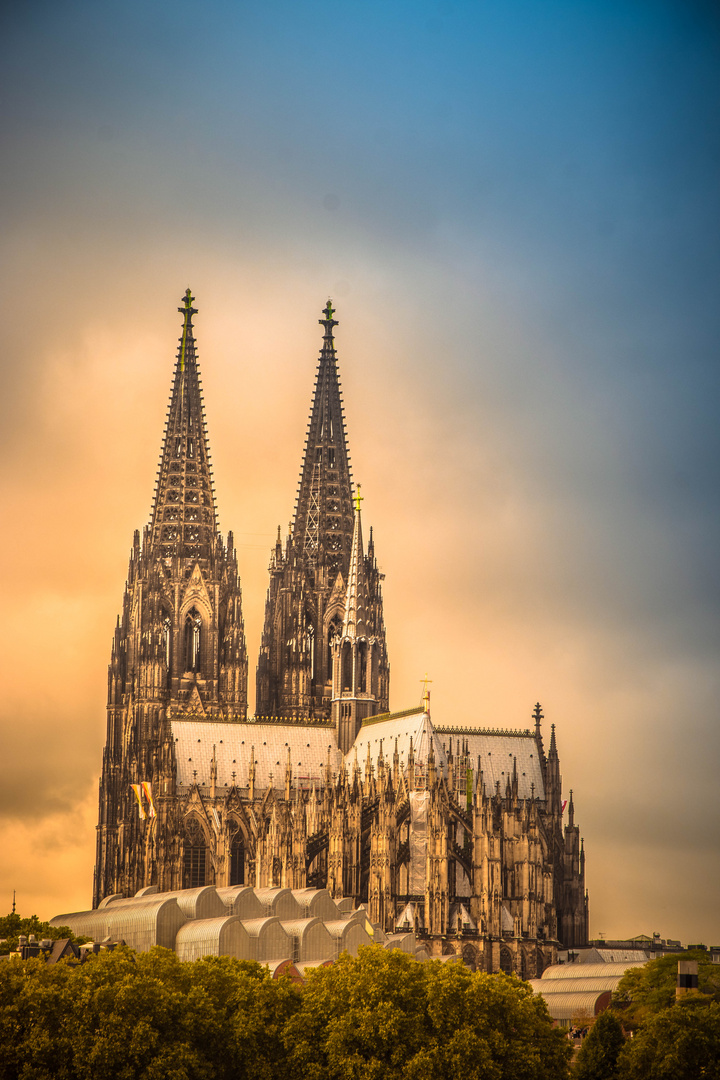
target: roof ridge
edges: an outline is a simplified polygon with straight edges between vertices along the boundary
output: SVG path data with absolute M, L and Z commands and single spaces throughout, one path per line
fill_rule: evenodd
M 434 725 L 436 733 L 441 734 L 455 734 L 464 735 L 471 734 L 494 735 L 501 735 L 521 737 L 530 737 L 534 739 L 534 733 L 527 729 L 486 728 L 476 727 L 468 727 L 452 725 Z
M 373 724 L 390 720 L 397 719 L 413 715 L 419 716 L 423 714 L 422 706 L 417 706 L 413 708 L 399 711 L 390 712 L 368 717 L 362 721 L 362 727 Z

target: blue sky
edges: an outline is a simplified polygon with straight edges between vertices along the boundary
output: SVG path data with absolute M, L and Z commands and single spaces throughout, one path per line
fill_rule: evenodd
M 691 3 L 210 3 L 32 3 L 3 14 L 2 176 L 5 424 L 0 432 L 0 479 L 8 520 L 2 581 L 14 619 L 4 621 L 3 734 L 12 778 L 0 804 L 6 859 L 0 881 L 47 915 L 85 905 L 90 888 L 95 792 L 104 728 L 105 668 L 133 530 L 147 519 L 184 288 L 192 286 L 222 527 L 239 535 L 252 683 L 273 530 L 290 517 L 319 338 L 316 319 L 329 294 L 338 307 L 338 343 L 353 461 L 384 569 L 394 708 L 414 701 L 425 669 L 433 674 L 433 711 L 439 721 L 525 726 L 538 697 L 558 729 L 563 773 L 586 837 L 593 932 L 717 938 L 719 684 L 718 520 L 720 25 L 715 5 Z M 29 866 L 22 845 L 39 837 L 76 869 L 72 886 L 57 871 Z

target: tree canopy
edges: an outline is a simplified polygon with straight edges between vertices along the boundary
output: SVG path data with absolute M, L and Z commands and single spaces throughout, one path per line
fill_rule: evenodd
M 265 967 L 224 957 L 183 963 L 171 952 L 158 948 L 138 955 L 123 947 L 91 957 L 83 964 L 12 959 L 0 962 L 0 1076 L 7 1080 L 199 1080 L 289 1080 L 301 1074 L 317 1080 L 438 1080 L 459 1076 L 472 1080 L 563 1080 L 570 1051 L 565 1036 L 553 1028 L 544 1002 L 514 976 L 473 974 L 460 963 L 417 962 L 404 954 L 370 946 L 355 959 L 345 955 L 334 966 L 313 972 L 302 990 L 285 978 L 273 980 Z
M 68 927 L 55 927 L 46 922 L 41 922 L 36 914 L 25 919 L 14 911 L 5 916 L 0 917 L 0 955 L 7 954 L 17 949 L 20 935 L 26 935 L 35 934 L 38 940 L 46 939 L 55 940 L 66 938 L 76 941 L 84 942 L 88 938 L 76 937 Z
M 618 1080 L 618 1058 L 625 1042 L 625 1035 L 619 1018 L 613 1010 L 607 1009 L 596 1020 L 582 1044 L 573 1068 L 573 1080 Z
M 643 966 L 629 969 L 622 978 L 613 996 L 613 1007 L 619 1010 L 624 1028 L 632 1030 L 643 1024 L 649 1017 L 674 1004 L 677 980 L 678 960 L 693 960 L 698 962 L 698 991 L 707 1001 L 720 1001 L 720 970 L 704 950 L 694 950 L 681 953 L 670 954 L 654 960 Z
M 565 1036 L 553 1028 L 544 1002 L 516 977 L 471 973 L 462 963 L 417 962 L 402 952 L 365 948 L 356 960 L 345 953 L 335 965 L 312 972 L 304 989 L 302 1007 L 286 1028 L 286 1041 L 294 1071 L 313 1080 L 442 1080 L 462 1076 L 466 1080 L 556 1080 L 566 1076 L 570 1051 Z

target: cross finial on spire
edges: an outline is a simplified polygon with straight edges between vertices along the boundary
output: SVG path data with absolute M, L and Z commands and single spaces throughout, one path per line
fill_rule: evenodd
M 360 514 L 360 505 L 364 498 L 360 495 L 361 485 L 357 483 L 357 491 L 353 501 L 354 501 L 356 513 Z
M 334 326 L 338 325 L 338 321 L 333 318 L 336 311 L 333 307 L 330 299 L 328 299 L 327 304 L 322 313 L 325 317 L 319 320 L 319 323 L 325 327 L 325 335 L 326 345 L 329 341 L 330 347 L 334 350 L 332 343 L 333 336 L 332 331 Z

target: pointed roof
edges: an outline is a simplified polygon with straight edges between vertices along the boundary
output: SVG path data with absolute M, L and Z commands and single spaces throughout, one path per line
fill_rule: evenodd
M 319 324 L 325 327 L 309 420 L 295 513 L 293 534 L 297 548 L 315 564 L 322 561 L 332 573 L 345 572 L 349 561 L 353 532 L 352 485 L 342 401 L 332 329 L 338 324 L 329 299 Z
M 179 311 L 183 316 L 183 326 L 178 351 L 150 524 L 153 554 L 168 557 L 178 554 L 181 558 L 209 559 L 214 548 L 217 520 L 203 401 L 191 317 L 198 312 L 192 305 L 193 298 L 188 287 Z
M 352 639 L 366 636 L 368 632 L 368 609 L 369 605 L 368 588 L 366 580 L 361 521 L 360 503 L 363 499 L 360 495 L 360 485 L 358 485 L 358 493 L 355 499 L 355 519 L 348 575 L 342 636 Z
M 397 739 L 398 756 L 401 769 L 405 771 L 411 753 L 417 769 L 424 770 L 432 758 L 439 772 L 447 776 L 447 757 L 428 713 L 421 707 L 394 714 L 385 714 L 377 718 L 369 718 L 363 722 L 353 745 L 345 756 L 346 765 L 351 762 L 351 755 L 357 753 L 361 758 L 369 754 L 372 761 L 377 762 L 382 742 L 391 743 Z

